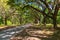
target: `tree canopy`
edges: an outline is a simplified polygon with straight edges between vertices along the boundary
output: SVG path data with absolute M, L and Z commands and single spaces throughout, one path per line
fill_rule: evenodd
M 1 14 L 0 19 L 3 19 L 1 21 L 3 22 L 0 22 L 6 25 L 7 25 L 9 21 L 10 24 L 19 24 L 32 23 L 40 23 L 44 24 L 47 23 L 45 24 L 49 23 L 53 23 L 55 29 L 56 27 L 57 29 L 57 24 L 59 24 L 60 23 L 59 19 L 60 21 L 60 0 L 0 0 L 0 10 L 1 8 L 0 12 L 0 16 Z M 3 14 L 3 15 L 2 16 L 2 14 Z M 13 22 L 13 20 L 14 20 L 14 21 Z

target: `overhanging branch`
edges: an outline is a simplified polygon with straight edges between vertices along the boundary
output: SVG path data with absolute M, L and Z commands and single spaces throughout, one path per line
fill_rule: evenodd
M 45 1 L 41 0 L 40 0 L 45 6 L 44 7 L 48 8 L 50 14 L 53 15 L 51 12 L 51 8 L 49 6 L 47 2 L 46 4 L 46 0 Z M 38 4 L 41 4 L 39 3 L 41 2 L 37 1 Z
M 46 7 L 50 10 L 51 10 L 49 7 L 48 3 L 45 2 L 47 1 L 39 0 L 44 4 L 45 4 Z
M 46 15 L 48 17 L 53 19 L 54 18 L 50 16 L 44 12 L 38 9 L 33 7 L 34 6 L 27 5 L 22 8 L 25 9 L 23 8 L 28 7 L 32 8 L 37 11 L 43 14 L 44 15 Z

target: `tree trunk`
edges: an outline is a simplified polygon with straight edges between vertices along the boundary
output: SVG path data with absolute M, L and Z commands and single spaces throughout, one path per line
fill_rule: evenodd
M 34 23 L 37 24 L 38 22 L 37 18 L 36 20 L 35 18 Z
M 43 23 L 46 28 L 46 16 L 44 14 Z
M 23 19 L 19 18 L 19 22 L 21 25 L 22 21 L 22 20 Z
M 7 16 L 5 19 L 5 25 L 7 25 Z
M 57 22 L 55 17 L 53 20 L 53 26 L 55 30 L 57 27 Z
M 54 26 L 53 26 L 55 30 L 57 27 L 57 19 L 58 9 L 59 11 L 58 5 L 56 5 L 55 10 L 53 16 L 53 22 Z
M 34 21 L 35 24 L 39 24 L 40 23 L 40 19 L 36 19 L 36 17 Z

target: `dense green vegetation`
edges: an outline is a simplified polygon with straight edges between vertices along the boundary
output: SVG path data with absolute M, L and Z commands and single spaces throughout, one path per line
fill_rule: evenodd
M 57 24 L 60 24 L 60 8 L 59 10 L 60 6 L 60 1 L 58 0 L 0 0 L 0 25 L 20 25 L 28 23 L 42 24 L 46 25 L 47 24 L 53 24 L 55 29 L 56 27 L 57 29 Z

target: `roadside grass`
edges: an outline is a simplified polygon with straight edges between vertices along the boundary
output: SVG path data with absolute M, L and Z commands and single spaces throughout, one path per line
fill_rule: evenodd
M 53 28 L 53 24 L 46 24 L 46 26 L 43 24 L 34 24 L 34 27 L 39 28 L 49 28 L 47 29 Z M 60 24 L 57 24 L 57 27 L 60 27 Z
M 8 27 L 15 27 L 21 24 L 12 24 L 12 22 L 8 20 L 7 23 L 7 25 L 1 24 L 0 25 L 0 29 Z
M 46 26 L 45 26 L 42 24 L 31 24 L 35 26 L 32 27 L 41 28 L 49 28 L 47 29 L 52 28 L 53 28 L 53 24 L 46 24 Z M 2 24 L 1 23 L 0 28 L 12 27 L 13 26 L 18 26 L 20 24 L 12 24 L 12 23 L 8 21 L 8 24 L 6 25 Z M 58 27 L 60 27 L 60 24 L 57 24 Z

